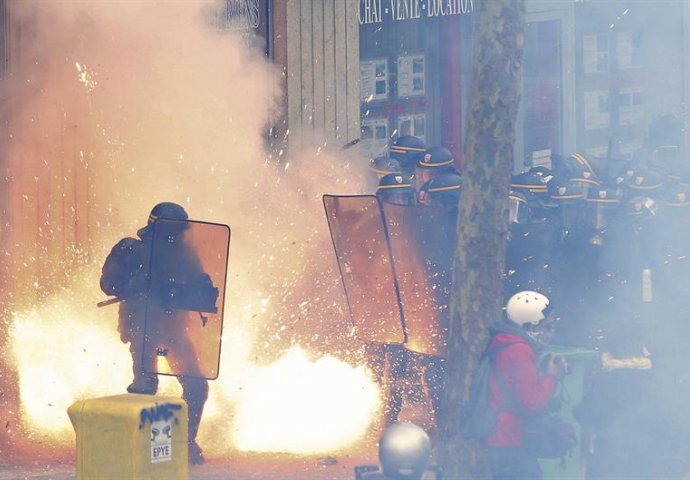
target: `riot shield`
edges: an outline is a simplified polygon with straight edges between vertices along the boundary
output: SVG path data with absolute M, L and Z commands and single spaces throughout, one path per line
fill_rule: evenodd
M 452 278 L 451 271 L 451 264 L 456 242 L 456 210 L 441 207 L 414 205 L 410 206 L 383 203 L 382 207 L 389 236 L 389 240 L 407 335 L 406 348 L 423 354 L 445 356 L 449 319 L 449 303 Z
M 214 379 L 218 376 L 230 235 L 230 228 L 226 225 L 193 221 L 180 221 L 161 219 L 154 222 L 149 270 L 150 274 L 149 289 L 146 302 L 146 312 L 143 354 L 143 372 Z
M 375 196 L 342 196 L 324 195 L 323 200 L 332 239 L 348 304 L 351 320 L 356 329 L 356 334 L 359 339 L 365 342 L 402 344 L 405 339 L 391 256 L 386 238 L 385 228 L 378 200 Z

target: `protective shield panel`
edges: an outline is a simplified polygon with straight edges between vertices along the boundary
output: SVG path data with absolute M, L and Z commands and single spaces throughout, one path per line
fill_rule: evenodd
M 385 234 L 385 228 L 378 200 L 375 196 L 340 196 L 324 195 L 323 200 L 328 222 L 347 299 L 351 320 L 356 329 L 356 336 L 364 342 L 387 343 L 403 343 L 405 339 L 391 257 Z
M 449 321 L 449 303 L 452 278 L 451 271 L 451 264 L 456 242 L 456 210 L 440 207 L 414 205 L 410 206 L 383 203 L 383 210 L 387 226 L 407 336 L 406 348 L 423 354 L 445 356 Z
M 192 221 L 179 221 L 160 219 L 154 223 L 150 263 L 149 293 L 146 302 L 146 316 L 143 359 L 145 372 L 181 376 L 203 377 L 209 379 L 216 379 L 218 374 L 230 236 L 230 228 L 226 225 Z

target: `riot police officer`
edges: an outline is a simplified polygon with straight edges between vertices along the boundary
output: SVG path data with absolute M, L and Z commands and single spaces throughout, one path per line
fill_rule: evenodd
M 136 238 L 128 237 L 121 240 L 112 248 L 103 265 L 100 285 L 103 293 L 120 298 L 118 331 L 123 342 L 128 343 L 133 362 L 134 379 L 127 389 L 129 393 L 155 395 L 158 387 L 158 378 L 156 374 L 155 357 L 145 353 L 145 336 L 150 335 L 165 345 L 174 346 L 168 359 L 173 369 L 180 362 L 184 362 L 195 375 L 177 375 L 183 390 L 183 397 L 188 407 L 188 446 L 190 463 L 201 464 L 204 459 L 196 438 L 204 406 L 208 396 L 208 383 L 199 371 L 197 354 L 176 309 L 171 304 L 172 291 L 150 285 L 150 264 L 154 225 L 159 220 L 172 220 L 161 233 L 169 239 L 165 250 L 158 259 L 160 271 L 176 285 L 210 283 L 210 277 L 204 272 L 197 254 L 184 240 L 184 231 L 187 225 L 188 215 L 183 206 L 170 202 L 162 202 L 152 208 L 146 226 L 138 230 Z

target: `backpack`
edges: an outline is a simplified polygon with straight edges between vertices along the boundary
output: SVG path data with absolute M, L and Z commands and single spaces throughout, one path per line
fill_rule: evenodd
M 481 356 L 471 382 L 469 400 L 461 411 L 460 433 L 466 440 L 485 440 L 490 434 L 496 423 L 499 414 L 503 412 L 505 408 L 494 411 L 489 407 L 490 393 L 490 374 L 498 351 L 514 343 L 505 343 L 486 350 Z M 524 420 L 523 446 L 537 458 L 559 458 L 563 461 L 576 445 L 576 438 L 575 431 L 572 425 L 564 420 L 557 414 L 548 411 L 536 416 L 521 415 Z M 508 404 L 517 403 L 506 389 L 499 376 L 498 381 L 499 386 L 507 396 Z
M 147 246 L 141 240 L 129 237 L 121 239 L 112 249 L 103 264 L 100 281 L 100 287 L 105 294 L 124 299 L 143 292 L 146 286 L 147 266 L 149 251 Z
M 494 411 L 489 407 L 490 391 L 490 373 L 497 353 L 512 343 L 506 343 L 491 348 L 487 348 L 481 356 L 472 378 L 468 402 L 461 410 L 460 432 L 463 438 L 470 440 L 483 440 L 488 437 L 496 423 L 497 418 L 501 411 Z

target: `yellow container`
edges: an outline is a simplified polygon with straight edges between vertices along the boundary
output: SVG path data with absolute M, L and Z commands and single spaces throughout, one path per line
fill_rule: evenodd
M 76 458 L 77 480 L 187 480 L 189 475 L 187 442 L 188 434 L 188 415 L 186 403 L 181 398 L 133 394 L 125 394 L 78 401 L 68 408 L 68 414 L 76 433 Z

